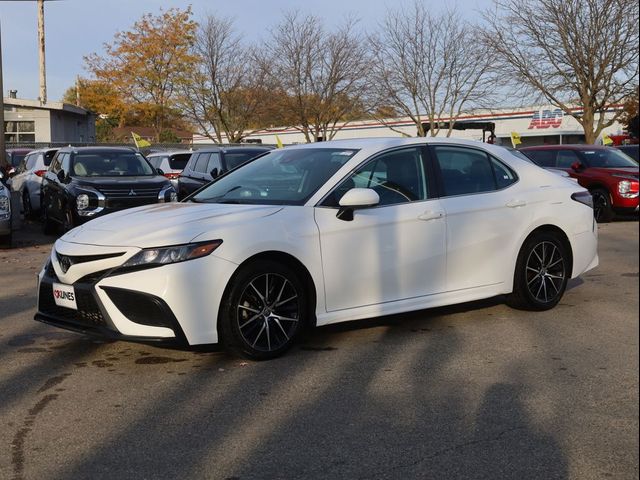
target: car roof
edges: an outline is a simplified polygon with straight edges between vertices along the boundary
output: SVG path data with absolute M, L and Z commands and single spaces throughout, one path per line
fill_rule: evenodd
M 519 150 L 559 150 L 557 149 L 582 151 L 587 150 L 605 150 L 611 148 L 607 146 L 586 144 L 559 144 L 557 145 L 545 145 L 525 147 L 520 148 Z
M 80 147 L 69 146 L 58 149 L 61 151 L 68 151 L 76 153 L 80 152 L 89 153 L 112 152 L 137 152 L 136 148 L 130 147 L 118 147 L 102 146 Z
M 11 148 L 6 150 L 7 153 L 28 153 L 32 151 L 33 151 L 33 149 L 27 148 Z
M 218 146 L 206 146 L 193 151 L 192 153 L 199 153 L 222 152 L 224 153 L 232 151 L 236 152 L 251 151 L 269 151 L 273 149 L 273 147 L 264 146 L 260 145 L 252 146 L 236 146 L 230 145 L 228 146 L 222 145 Z
M 155 151 L 150 153 L 146 155 L 147 157 L 148 158 L 154 156 L 174 155 L 177 154 L 192 154 L 193 152 L 194 151 L 186 150 L 169 150 L 167 151 Z

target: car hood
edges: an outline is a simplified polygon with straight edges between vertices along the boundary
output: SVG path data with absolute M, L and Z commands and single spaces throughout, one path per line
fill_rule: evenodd
M 62 240 L 67 242 L 97 245 L 147 248 L 166 245 L 174 245 L 188 243 L 197 236 L 207 232 L 217 235 L 216 231 L 234 224 L 245 222 L 271 215 L 281 210 L 282 206 L 269 206 L 225 204 L 168 203 L 150 205 L 124 210 L 100 217 L 73 229 L 63 236 Z
M 131 176 L 113 177 L 102 176 L 98 177 L 73 177 L 77 186 L 91 186 L 98 189 L 102 187 L 108 188 L 119 187 L 148 187 L 168 185 L 169 181 L 163 176 Z
M 600 174 L 617 175 L 622 175 L 633 178 L 638 179 L 639 173 L 639 167 L 632 167 L 610 168 L 600 168 L 592 167 L 590 170 L 594 171 Z

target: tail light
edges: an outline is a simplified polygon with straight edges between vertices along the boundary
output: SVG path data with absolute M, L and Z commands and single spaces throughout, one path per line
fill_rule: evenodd
M 571 197 L 573 200 L 588 206 L 593 209 L 593 198 L 590 192 L 586 191 L 581 191 L 583 192 L 577 192 L 572 194 Z
M 35 175 L 39 177 L 43 177 L 45 174 L 47 170 L 36 170 L 34 173 Z
M 169 179 L 176 179 L 178 178 L 180 174 L 178 173 L 165 173 L 164 176 Z

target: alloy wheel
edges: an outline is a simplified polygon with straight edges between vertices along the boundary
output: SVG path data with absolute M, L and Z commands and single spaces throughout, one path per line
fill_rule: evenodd
M 239 298 L 237 306 L 237 316 L 238 328 L 245 342 L 254 349 L 265 352 L 275 351 L 284 346 L 297 331 L 300 318 L 300 308 L 299 295 L 292 282 L 280 274 L 266 273 L 257 276 L 248 282 Z
M 561 294 L 563 282 L 565 281 L 565 262 L 561 251 L 554 243 L 547 241 L 542 241 L 535 246 L 531 251 L 528 257 L 526 265 L 526 275 L 527 287 L 530 293 L 538 302 L 545 303 L 549 303 L 553 301 Z

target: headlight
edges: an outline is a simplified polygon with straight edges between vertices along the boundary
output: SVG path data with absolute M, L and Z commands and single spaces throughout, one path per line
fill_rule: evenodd
M 88 208 L 89 208 L 89 197 L 88 195 L 83 193 L 83 194 L 78 195 L 76 199 L 76 205 L 78 210 L 84 210 Z
M 625 198 L 634 198 L 638 196 L 638 182 L 629 180 L 623 180 L 618 183 L 618 191 L 621 196 Z
M 177 201 L 177 194 L 175 190 L 172 185 L 167 185 L 159 192 L 158 199 L 159 203 L 168 202 L 173 202 Z
M 10 201 L 8 197 L 4 196 L 0 196 L 0 211 L 2 214 L 6 214 L 9 212 L 10 208 Z
M 215 241 L 193 243 L 189 244 L 158 248 L 144 249 L 132 257 L 122 266 L 123 268 L 138 267 L 148 267 L 159 266 L 204 257 L 211 253 L 222 244 L 222 240 L 213 240 Z

